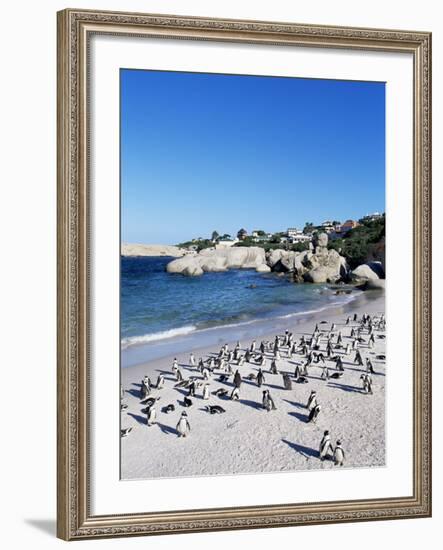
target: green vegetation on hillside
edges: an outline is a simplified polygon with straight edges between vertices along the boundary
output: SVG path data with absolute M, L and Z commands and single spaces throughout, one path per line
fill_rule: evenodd
M 376 245 L 385 235 L 385 215 L 380 218 L 373 221 L 360 220 L 361 225 L 351 230 L 342 238 L 328 242 L 328 248 L 336 250 L 347 259 L 351 269 L 355 269 L 359 265 L 365 262 L 367 257 L 370 256 Z

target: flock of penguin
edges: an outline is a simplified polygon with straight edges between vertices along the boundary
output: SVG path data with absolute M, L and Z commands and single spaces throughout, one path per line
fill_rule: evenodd
M 340 379 L 344 374 L 343 358 L 352 356 L 354 364 L 365 368 L 360 377 L 363 392 L 369 395 L 373 395 L 373 385 L 372 376 L 375 372 L 371 359 L 363 355 L 374 348 L 376 338 L 384 340 L 386 324 L 385 315 L 372 316 L 364 313 L 360 318 L 355 314 L 345 320 L 344 329 L 338 331 L 334 322 L 326 329 L 327 322 L 323 321 L 316 325 L 310 339 L 303 336 L 297 341 L 291 332 L 285 331 L 285 335 L 276 335 L 274 341 L 261 341 L 259 345 L 254 340 L 247 349 L 242 349 L 239 341 L 232 350 L 225 344 L 218 353 L 197 361 L 193 353 L 190 354 L 188 366 L 196 374 L 185 378 L 175 357 L 171 369 L 176 381 L 174 387 L 188 391 L 181 404 L 185 408 L 191 407 L 197 392 L 201 392 L 200 397 L 205 401 L 209 400 L 211 394 L 221 399 L 239 400 L 243 379 L 255 383 L 259 389 L 266 383 L 265 373 L 280 374 L 278 366 L 281 359 L 293 360 L 296 366 L 292 376 L 287 372 L 281 372 L 284 390 L 292 390 L 293 383 L 304 384 L 309 382 L 309 368 L 315 366 L 322 368 L 321 380 Z M 154 385 L 148 375 L 141 380 L 139 400 L 143 406 L 142 413 L 146 415 L 146 424 L 149 428 L 157 422 L 157 403 L 161 397 L 152 395 L 153 390 L 161 390 L 165 384 L 165 377 L 160 373 Z M 319 459 L 331 458 L 335 465 L 342 466 L 346 457 L 339 439 L 333 447 L 330 434 L 326 429 L 319 445 Z M 322 410 L 316 391 L 312 390 L 305 406 L 308 412 L 308 422 L 315 423 Z M 177 437 L 186 437 L 191 433 L 191 428 L 186 410 L 182 410 L 176 428 Z M 262 407 L 269 413 L 277 408 L 269 389 L 262 389 Z M 204 409 L 210 414 L 222 414 L 226 412 L 222 405 L 208 405 Z M 239 370 L 246 364 L 258 367 L 258 372 L 243 376 Z M 232 385 L 232 391 L 223 386 L 210 393 L 210 381 L 215 379 L 219 383 Z M 160 409 L 163 414 L 170 414 L 176 410 L 176 406 L 171 402 Z M 121 410 L 125 411 L 129 406 L 124 403 L 125 391 L 121 386 Z M 132 427 L 121 429 L 121 436 L 126 437 L 132 431 Z M 385 355 L 376 355 L 377 361 L 385 361 Z M 266 363 L 270 361 L 269 371 L 266 371 Z M 333 369 L 327 363 L 334 363 Z

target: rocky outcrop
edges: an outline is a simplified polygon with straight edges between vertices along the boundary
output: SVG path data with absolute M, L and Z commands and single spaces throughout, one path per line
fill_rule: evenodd
M 266 263 L 265 253 L 263 249 L 258 247 L 233 247 L 225 249 L 204 249 L 198 254 L 174 260 L 168 264 L 166 269 L 170 273 L 178 273 L 189 276 L 196 276 L 201 275 L 205 272 L 217 272 L 224 271 L 228 269 L 254 269 L 260 272 L 267 272 L 271 270 Z
M 365 264 L 362 264 L 352 271 L 351 276 L 352 282 L 359 284 L 371 280 L 375 280 L 384 279 L 385 275 L 383 267 L 381 262 L 369 262 Z
M 267 264 L 271 267 L 272 271 L 292 274 L 294 282 L 329 283 L 333 283 L 347 279 L 348 271 L 348 267 L 345 259 L 334 250 L 327 250 L 328 238 L 326 233 L 321 233 L 317 237 L 314 243 L 314 249 L 301 252 L 278 250 L 273 250 L 266 255 Z
M 179 258 L 168 263 L 167 268 L 168 273 L 177 273 L 188 276 L 199 276 L 206 272 L 219 272 L 231 269 L 254 269 L 258 272 L 263 273 L 274 272 L 289 275 L 294 282 L 301 283 L 305 282 L 321 284 L 326 283 L 351 282 L 364 288 L 378 289 L 383 288 L 385 275 L 382 263 L 374 261 L 359 266 L 351 272 L 344 257 L 335 250 L 327 248 L 328 242 L 328 235 L 322 232 L 316 238 L 311 249 L 302 252 L 290 251 L 278 249 L 265 253 L 264 249 L 257 247 L 234 247 L 223 249 L 204 249 L 200 253 Z

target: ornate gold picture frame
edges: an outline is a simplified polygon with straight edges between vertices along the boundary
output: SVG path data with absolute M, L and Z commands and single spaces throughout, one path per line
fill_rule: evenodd
M 320 26 L 270 22 L 225 20 L 197 17 L 106 12 L 70 9 L 58 12 L 58 345 L 58 399 L 58 536 L 66 540 L 287 526 L 327 523 L 427 517 L 431 515 L 431 115 L 431 34 L 423 32 Z M 90 460 L 88 454 L 90 433 L 89 404 L 90 295 L 89 280 L 90 168 L 88 164 L 89 130 L 88 76 L 89 64 L 88 50 L 91 38 L 94 34 L 223 42 L 393 52 L 407 52 L 413 56 L 414 69 L 413 208 L 413 330 L 413 465 L 411 473 L 413 493 L 403 497 L 357 500 L 168 511 L 144 512 L 98 516 L 91 513 L 90 498 Z

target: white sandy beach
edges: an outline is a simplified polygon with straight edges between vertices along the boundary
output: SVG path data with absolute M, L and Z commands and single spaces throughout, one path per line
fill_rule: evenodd
M 269 374 L 271 353 L 267 353 L 267 360 L 263 369 L 266 381 L 261 389 L 255 381 L 244 380 L 251 373 L 257 373 L 259 367 L 250 362 L 238 367 L 243 379 L 240 389 L 240 401 L 234 401 L 211 394 L 219 388 L 233 390 L 232 376 L 224 383 L 218 381 L 220 371 L 216 370 L 209 380 L 211 393 L 209 400 L 202 400 L 202 390 L 198 388 L 192 406 L 186 409 L 182 405 L 184 396 L 188 394 L 187 389 L 175 388 L 176 380 L 172 370 L 173 356 L 122 369 L 121 380 L 124 391 L 123 403 L 128 406 L 121 414 L 121 428 L 132 427 L 132 431 L 121 440 L 121 478 L 125 479 L 272 472 L 335 468 L 332 460 L 321 461 L 318 454 L 319 444 L 325 430 L 329 430 L 333 446 L 339 438 L 345 453 L 345 468 L 383 466 L 385 462 L 385 361 L 376 359 L 377 355 L 385 355 L 384 332 L 375 330 L 375 347 L 370 349 L 365 342 L 359 348 L 364 359 L 369 356 L 374 366 L 373 395 L 363 393 L 360 375 L 367 370 L 354 364 L 355 351 L 343 357 L 344 374 L 340 379 L 321 380 L 322 368 L 316 364 L 308 367 L 308 384 L 296 384 L 293 377 L 295 365 L 305 363 L 304 355 L 296 354 L 289 361 L 284 350 L 278 363 L 279 375 Z M 332 322 L 336 324 L 335 334 L 341 331 L 346 346 L 352 327 L 358 327 L 358 323 L 345 324 L 346 318 L 356 313 L 360 317 L 364 312 L 376 317 L 385 312 L 384 294 L 368 292 L 352 303 L 352 308 L 344 306 L 318 313 L 296 324 L 289 322 L 287 328 L 298 342 L 303 334 L 310 338 L 317 322 L 328 321 L 319 325 L 320 330 L 329 331 Z M 154 383 L 161 372 L 165 378 L 165 387 L 160 390 L 153 389 L 151 396 L 160 398 L 156 405 L 158 424 L 148 427 L 139 395 L 140 381 L 147 374 Z M 307 423 L 308 411 L 305 406 L 311 390 L 316 390 L 318 401 L 322 408 L 316 423 Z M 176 356 L 184 377 L 193 376 L 203 379 L 197 368 L 189 367 L 189 353 Z M 176 426 L 183 409 L 187 412 L 191 430 L 189 437 L 178 438 Z M 262 408 L 262 392 L 269 389 L 277 409 L 269 412 Z M 200 357 L 206 358 L 219 352 L 220 345 L 205 349 L 193 349 L 196 360 Z M 293 390 L 284 390 L 282 376 L 285 371 L 292 376 Z M 223 414 L 210 414 L 204 409 L 208 405 L 220 405 L 227 411 Z M 161 408 L 172 403 L 176 411 L 164 413 Z M 273 341 L 275 333 L 257 339 L 257 347 L 262 339 Z M 335 362 L 326 360 L 331 372 L 335 372 Z M 241 341 L 243 351 L 250 345 L 251 341 Z M 320 350 L 325 351 L 326 341 L 324 337 Z M 231 350 L 236 341 L 227 343 Z M 366 341 L 368 337 L 365 332 L 361 335 Z M 232 367 L 235 373 L 236 365 L 234 361 Z

